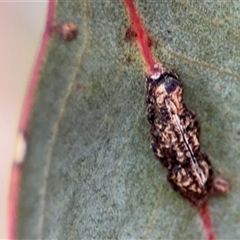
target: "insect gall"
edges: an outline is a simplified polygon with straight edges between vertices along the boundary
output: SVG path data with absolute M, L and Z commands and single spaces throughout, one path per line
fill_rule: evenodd
M 157 158 L 167 170 L 167 178 L 174 190 L 178 192 L 195 206 L 201 206 L 211 195 L 222 194 L 227 194 L 229 189 L 228 182 L 220 177 L 215 177 L 212 165 L 207 155 L 200 150 L 199 136 L 200 130 L 196 114 L 192 111 L 188 109 L 183 100 L 183 83 L 174 72 L 164 69 L 163 72 L 157 72 L 146 79 L 146 85 L 147 91 L 146 95 L 147 113 L 148 120 L 151 126 L 150 130 L 152 142 L 151 145 L 154 153 Z
M 63 22 L 63 23 L 59 25 L 56 27 L 56 31 L 59 35 L 64 41 L 70 41 L 74 40 L 77 36 L 78 32 L 78 28 L 77 27 L 74 23 L 70 22 Z

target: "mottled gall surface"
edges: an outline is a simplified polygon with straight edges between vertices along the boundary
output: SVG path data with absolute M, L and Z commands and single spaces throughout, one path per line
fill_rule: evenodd
M 179 192 L 182 196 L 190 201 L 193 205 L 198 206 L 202 205 L 208 198 L 211 194 L 226 194 L 228 191 L 228 183 L 223 179 L 219 177 L 215 178 L 210 160 L 206 154 L 202 152 L 200 148 L 199 135 L 200 130 L 196 114 L 192 111 L 188 109 L 183 100 L 183 86 L 182 82 L 176 74 L 165 69 L 163 73 L 155 74 L 147 78 L 146 83 L 147 90 L 146 99 L 148 120 L 151 126 L 152 149 L 155 155 L 167 170 L 167 178 L 173 189 Z

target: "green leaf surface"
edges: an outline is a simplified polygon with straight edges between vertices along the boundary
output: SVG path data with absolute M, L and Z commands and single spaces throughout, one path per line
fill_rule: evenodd
M 29 131 L 28 150 L 22 179 L 19 224 L 19 239 L 193 239 L 203 239 L 200 221 L 196 212 L 190 205 L 171 189 L 166 179 L 166 172 L 155 158 L 150 148 L 149 125 L 146 118 L 144 66 L 136 44 L 124 42 L 124 34 L 130 23 L 123 1 L 107 0 L 59 1 L 57 8 L 57 23 L 69 19 L 78 25 L 79 35 L 74 42 L 64 42 L 59 37 L 54 36 L 42 71 Z M 185 100 L 189 108 L 197 112 L 200 120 L 202 149 L 208 153 L 215 168 L 231 182 L 231 191 L 228 197 L 210 199 L 210 206 L 216 233 L 219 239 L 240 239 L 239 221 L 240 217 L 240 113 L 239 109 L 240 95 L 240 20 L 240 1 L 217 1 L 213 0 L 199 1 L 180 0 L 176 1 L 136 1 L 136 5 L 149 32 L 158 43 L 153 52 L 158 60 L 178 72 L 185 84 Z

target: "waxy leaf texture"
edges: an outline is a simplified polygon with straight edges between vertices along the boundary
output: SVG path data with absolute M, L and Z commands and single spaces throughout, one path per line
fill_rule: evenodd
M 78 27 L 78 38 L 71 42 L 65 42 L 57 36 L 53 36 L 42 72 L 29 127 L 28 150 L 24 166 L 20 197 L 18 239 L 25 239 L 203 239 L 200 220 L 197 213 L 188 203 L 172 190 L 166 179 L 166 172 L 155 158 L 150 147 L 149 125 L 146 118 L 144 64 L 135 44 L 124 40 L 125 33 L 130 24 L 124 3 L 120 1 L 110 1 L 83 0 L 79 1 L 58 1 L 56 22 L 73 21 Z M 211 158 L 214 168 L 232 184 L 229 196 L 211 199 L 209 203 L 216 234 L 219 239 L 240 239 L 239 223 L 240 215 L 240 70 L 240 1 L 190 1 L 186 0 L 166 1 L 135 1 L 135 4 L 149 33 L 156 42 L 154 54 L 158 60 L 176 71 L 182 77 L 185 87 L 185 99 L 188 107 L 197 113 L 201 124 L 201 138 L 202 148 Z

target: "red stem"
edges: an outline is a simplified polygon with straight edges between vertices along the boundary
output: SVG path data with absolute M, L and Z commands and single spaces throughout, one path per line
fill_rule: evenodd
M 212 224 L 211 217 L 209 209 L 208 204 L 206 201 L 198 210 L 200 217 L 201 220 L 203 225 L 203 229 L 205 233 L 206 237 L 207 240 L 216 240 L 216 235 L 215 237 L 214 229 Z
M 55 0 L 49 0 L 48 5 L 48 9 L 45 29 L 42 38 L 41 44 L 35 63 L 30 79 L 29 86 L 25 98 L 22 110 L 21 118 L 20 119 L 19 132 L 23 133 L 26 136 L 28 124 L 32 106 L 34 101 L 34 96 L 39 79 L 39 75 L 43 60 L 46 55 L 48 45 L 50 41 L 50 38 L 53 27 L 55 12 L 55 7 L 56 3 Z M 8 239 L 16 239 L 17 225 L 17 218 L 19 195 L 20 185 L 22 172 L 22 168 L 20 164 L 13 163 L 11 180 L 10 187 L 8 222 Z
M 136 34 L 136 41 L 143 59 L 147 67 L 147 73 L 151 74 L 155 71 L 155 67 L 153 66 L 157 63 L 156 62 L 153 55 L 151 51 L 152 44 L 151 43 L 151 38 L 142 23 L 133 1 L 134 0 L 124 0 L 131 22 L 131 27 Z

